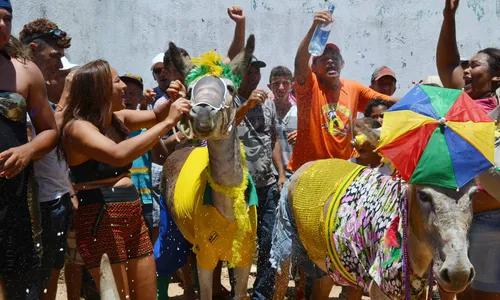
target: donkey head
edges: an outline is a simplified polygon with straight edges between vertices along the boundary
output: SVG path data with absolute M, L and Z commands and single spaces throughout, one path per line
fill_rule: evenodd
M 450 292 L 461 292 L 471 282 L 475 274 L 474 269 L 468 258 L 468 233 L 472 219 L 472 199 L 478 189 L 472 182 L 458 190 L 428 185 L 411 185 L 409 189 L 410 223 L 410 229 L 418 239 L 420 244 L 411 249 L 423 256 L 427 256 L 434 261 L 434 273 L 439 284 L 442 288 Z
M 409 229 L 418 240 L 419 245 L 410 245 L 410 249 L 414 252 L 421 262 L 427 262 L 434 261 L 434 273 L 441 287 L 450 292 L 461 292 L 471 282 L 475 274 L 474 269 L 468 258 L 468 233 L 472 219 L 472 198 L 478 190 L 473 181 L 458 190 L 431 185 L 410 185 L 408 195 L 410 209 L 409 214 Z M 380 131 L 371 129 L 361 125 L 356 128 L 367 137 L 366 141 L 375 149 L 377 147 L 380 136 Z M 429 266 L 424 263 L 420 266 L 412 266 L 416 273 L 424 273 Z M 414 267 L 421 268 L 417 271 Z
M 203 59 L 203 55 L 199 59 L 195 61 L 201 64 L 195 65 L 182 56 L 175 44 L 171 42 L 169 46 L 172 57 L 172 62 L 180 73 L 186 78 L 186 82 L 188 93 L 188 97 L 192 103 L 192 108 L 189 112 L 193 122 L 193 129 L 196 137 L 204 140 L 225 138 L 229 136 L 234 129 L 235 117 L 236 112 L 235 99 L 241 78 L 245 75 L 247 69 L 250 64 L 255 47 L 255 38 L 251 34 L 247 41 L 246 47 L 241 53 L 237 55 L 229 65 L 224 64 L 220 61 L 220 57 L 214 60 Z M 208 55 L 212 57 L 217 57 L 217 53 L 209 52 Z

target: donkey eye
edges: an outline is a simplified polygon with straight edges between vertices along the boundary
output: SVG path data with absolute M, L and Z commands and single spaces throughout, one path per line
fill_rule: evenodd
M 234 86 L 229 85 L 228 84 L 227 89 L 230 94 L 234 94 L 235 90 Z
M 420 191 L 418 193 L 418 198 L 421 199 L 419 200 L 423 202 L 430 203 L 432 201 L 432 197 L 428 194 L 424 192 Z

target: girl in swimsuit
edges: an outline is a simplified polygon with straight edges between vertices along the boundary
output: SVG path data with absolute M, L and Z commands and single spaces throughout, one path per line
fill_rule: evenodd
M 172 103 L 165 103 L 153 110 L 144 111 L 126 110 L 124 104 L 124 94 L 126 86 L 120 79 L 118 74 L 106 61 L 98 60 L 84 65 L 73 74 L 68 98 L 66 99 L 61 121 L 59 151 L 66 159 L 75 181 L 74 187 L 79 199 L 79 207 L 75 216 L 75 227 L 78 249 L 86 266 L 99 286 L 100 261 L 103 254 L 107 253 L 111 262 L 114 276 L 121 299 L 156 299 L 156 284 L 155 261 L 152 255 L 152 246 L 144 220 L 141 213 L 141 201 L 130 177 L 129 171 L 132 161 L 151 149 L 177 122 L 190 108 L 189 102 L 182 98 Z M 129 139 L 129 131 L 133 131 L 148 127 L 145 133 Z
M 15 299 L 39 299 L 39 281 L 38 277 L 39 259 L 38 255 L 41 245 L 34 243 L 28 199 L 28 185 L 31 172 L 30 162 L 40 158 L 53 149 L 56 143 L 57 131 L 52 111 L 47 101 L 44 79 L 39 69 L 30 61 L 25 51 L 18 41 L 11 36 L 12 10 L 9 1 L 1 1 L 0 6 L 0 298 Z M 39 135 L 28 143 L 27 137 L 26 118 L 28 112 Z

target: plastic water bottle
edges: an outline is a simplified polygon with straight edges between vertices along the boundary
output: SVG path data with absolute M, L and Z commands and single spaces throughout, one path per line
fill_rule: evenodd
M 328 39 L 332 26 L 332 24 L 324 25 L 326 24 L 319 24 L 316 28 L 308 48 L 308 50 L 311 55 L 318 56 L 322 55 L 325 49 Z M 335 9 L 335 6 L 332 2 L 328 8 L 328 10 L 332 16 Z

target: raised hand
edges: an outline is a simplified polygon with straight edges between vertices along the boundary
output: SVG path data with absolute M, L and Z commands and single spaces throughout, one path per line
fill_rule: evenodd
M 154 102 L 156 94 L 153 90 L 148 88 L 144 91 L 142 96 L 141 99 L 141 104 L 146 105 L 150 105 Z
M 191 107 L 191 105 L 189 101 L 184 98 L 179 98 L 179 99 L 171 104 L 169 112 L 167 119 L 168 120 L 175 124 L 180 120 L 183 115 L 188 113 Z
M 256 105 L 258 104 L 262 104 L 266 101 L 267 97 L 267 92 L 263 91 L 264 90 L 256 89 L 258 90 L 254 90 L 250 96 L 247 100 L 247 101 L 249 104 L 250 108 L 252 108 Z
M 320 11 L 315 14 L 314 19 L 314 23 L 313 21 L 314 26 L 316 26 L 320 24 L 324 24 L 327 25 L 334 22 L 334 21 L 329 11 L 327 10 L 323 11 Z
M 447 12 L 455 14 L 459 5 L 460 0 L 445 0 L 445 12 Z
M 245 22 L 245 14 L 243 10 L 240 6 L 233 6 L 227 9 L 228 13 L 228 14 L 231 19 L 236 23 L 241 23 Z
M 182 83 L 181 81 L 177 80 L 171 82 L 167 90 L 167 94 L 171 100 L 171 101 L 175 101 L 179 98 L 185 98 L 187 93 L 186 88 Z

